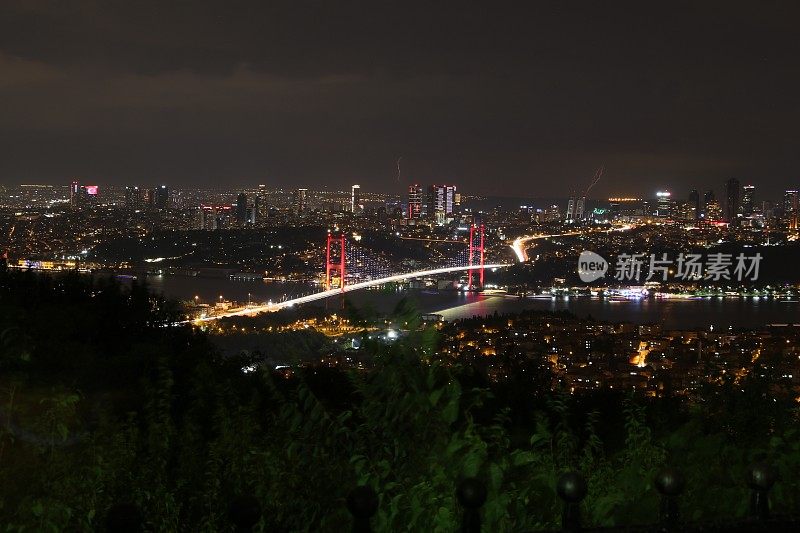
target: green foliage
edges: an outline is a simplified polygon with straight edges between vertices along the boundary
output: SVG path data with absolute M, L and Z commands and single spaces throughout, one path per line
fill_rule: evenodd
M 3 531 L 83 531 L 99 529 L 110 506 L 121 501 L 139 505 L 152 531 L 231 531 L 226 506 L 236 495 L 253 494 L 264 507 L 259 531 L 344 531 L 351 525 L 344 503 L 347 493 L 358 484 L 372 485 L 379 495 L 376 531 L 457 531 L 461 514 L 453 489 L 461 477 L 476 476 L 487 482 L 488 498 L 482 512 L 486 530 L 499 532 L 558 528 L 562 508 L 554 489 L 560 473 L 578 469 L 586 475 L 590 492 L 583 505 L 585 522 L 596 525 L 652 523 L 657 517 L 658 499 L 651 482 L 657 470 L 670 463 L 687 475 L 687 490 L 680 503 L 683 516 L 709 521 L 745 511 L 748 492 L 742 481 L 747 464 L 766 459 L 784 473 L 800 470 L 800 444 L 795 407 L 777 401 L 743 400 L 725 387 L 708 395 L 708 401 L 680 411 L 675 424 L 656 424 L 664 400 L 599 395 L 584 399 L 552 393 L 523 406 L 507 404 L 470 369 L 436 359 L 437 330 L 423 327 L 405 302 L 392 320 L 416 326 L 400 343 L 365 342 L 362 348 L 375 363 L 371 371 L 339 371 L 317 367 L 297 368 L 293 378 L 264 371 L 243 375 L 240 361 L 220 358 L 202 334 L 167 326 L 170 313 L 137 288 L 101 287 L 108 294 L 97 299 L 98 287 L 80 280 L 47 282 L 0 273 L 0 331 L 4 332 L 2 362 L 9 371 L 0 375 L 0 523 Z M 790 475 L 780 478 L 771 496 L 776 512 L 798 509 L 798 481 Z M 22 310 L 23 292 L 34 293 L 38 308 Z M 71 323 L 45 331 L 30 319 Z M 103 334 L 73 330 L 88 324 L 104 324 Z M 70 293 L 70 307 L 61 310 L 62 291 Z M 746 431 L 756 418 L 768 430 Z

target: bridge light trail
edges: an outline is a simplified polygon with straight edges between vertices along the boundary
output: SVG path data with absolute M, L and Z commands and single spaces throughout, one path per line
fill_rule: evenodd
M 480 270 L 480 265 L 441 268 L 394 275 L 372 280 L 346 285 L 342 288 L 335 288 L 277 303 L 268 303 L 267 305 L 255 306 L 221 314 L 183 321 L 178 324 L 206 322 L 236 316 L 253 316 L 265 312 L 273 312 L 285 308 L 289 308 L 300 304 L 307 303 L 323 299 L 343 293 L 394 282 L 404 281 L 412 278 L 430 276 L 461 271 Z M 484 268 L 494 269 L 507 267 L 512 265 L 500 263 L 496 264 L 484 264 Z
M 525 248 L 523 245 L 528 242 L 535 240 L 556 237 L 579 235 L 582 232 L 568 232 L 570 233 L 555 234 L 524 236 L 519 237 L 510 245 L 520 263 L 525 262 L 529 259 Z
M 512 242 L 511 247 L 520 263 L 528 261 L 528 256 L 524 244 L 534 240 L 556 237 L 575 236 L 586 232 L 576 231 L 557 234 L 524 236 L 519 237 Z M 633 225 L 626 224 L 625 225 L 602 231 L 609 233 L 616 231 L 627 231 L 633 228 Z

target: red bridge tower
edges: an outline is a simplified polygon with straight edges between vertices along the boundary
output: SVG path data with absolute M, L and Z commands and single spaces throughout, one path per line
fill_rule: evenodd
M 477 269 L 479 281 L 478 287 L 482 289 L 484 285 L 484 226 L 482 223 L 478 226 L 473 222 L 470 227 L 469 248 L 469 260 L 468 281 L 468 289 L 473 291 L 476 287 L 473 283 L 473 275 Z
M 327 237 L 326 262 L 326 290 L 331 290 L 332 273 L 339 273 L 339 288 L 344 292 L 345 280 L 345 263 L 346 259 L 345 244 L 345 237 L 343 233 L 338 237 L 333 237 L 329 231 Z M 338 262 L 332 262 L 332 243 L 335 248 L 339 243 L 340 247 L 340 256 Z

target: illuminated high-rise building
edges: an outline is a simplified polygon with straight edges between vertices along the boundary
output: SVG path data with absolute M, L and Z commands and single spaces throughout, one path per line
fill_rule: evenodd
M 716 200 L 715 195 L 713 190 L 708 190 L 704 192 L 701 212 L 702 216 L 707 218 L 707 211 L 708 205 L 712 202 Z
M 800 202 L 799 198 L 800 194 L 795 188 L 790 190 L 786 190 L 784 194 L 784 216 L 787 222 L 788 229 L 798 229 L 798 220 L 800 217 Z
M 694 221 L 696 218 L 696 210 L 695 203 L 688 201 L 687 202 L 683 202 L 677 205 L 675 211 L 675 218 L 680 221 L 687 222 Z
M 724 217 L 723 210 L 718 201 L 713 199 L 706 204 L 705 211 L 705 219 L 709 221 L 719 222 L 723 220 Z
M 236 216 L 237 222 L 241 224 L 247 221 L 248 215 L 247 197 L 246 193 L 242 192 L 237 195 L 236 212 Z
M 726 181 L 726 198 L 724 216 L 725 221 L 732 225 L 738 225 L 738 216 L 740 205 L 740 181 L 734 178 L 732 178 Z
M 142 192 L 138 186 L 126 186 L 125 191 L 125 208 L 132 211 L 142 210 L 144 206 L 143 202 L 144 198 Z
M 754 197 L 755 195 L 755 185 L 746 185 L 742 187 L 743 193 L 742 197 L 741 208 L 742 213 L 745 217 L 749 217 L 753 214 L 755 207 Z
M 351 196 L 350 211 L 353 213 L 359 213 L 362 209 L 360 195 L 360 185 L 355 184 L 351 188 Z
M 80 194 L 80 185 L 78 181 L 73 181 L 70 185 L 70 207 L 73 209 L 78 209 L 81 203 Z
M 154 190 L 154 206 L 158 209 L 168 209 L 170 206 L 170 192 L 169 188 L 165 185 L 161 185 Z
M 608 199 L 612 219 L 626 220 L 630 220 L 635 217 L 640 218 L 648 215 L 646 202 L 643 199 L 630 197 L 612 197 Z
M 153 189 L 142 189 L 142 202 L 145 208 L 152 210 L 155 206 L 155 194 Z
M 575 218 L 576 204 L 576 200 L 574 195 L 569 197 L 566 213 L 566 219 L 565 217 L 566 222 L 572 222 Z
M 266 184 L 260 184 L 254 201 L 256 221 L 260 224 L 263 223 L 266 218 L 268 212 Z
M 694 209 L 695 217 L 696 218 L 700 217 L 701 209 L 700 196 L 698 190 L 694 189 L 690 192 L 688 200 Z
M 428 213 L 428 217 L 434 219 L 439 223 L 443 223 L 446 219 L 451 218 L 455 210 L 455 203 L 456 187 L 452 185 L 431 185 L 428 189 L 428 202 L 427 207 Z
M 671 192 L 667 191 L 658 191 L 656 194 L 656 216 L 661 217 L 669 217 L 672 213 L 672 203 Z
M 585 218 L 586 196 L 581 196 L 578 200 L 575 207 L 575 220 L 580 221 Z
M 295 190 L 293 197 L 293 209 L 296 214 L 301 214 L 307 210 L 307 189 L 303 188 L 300 188 Z
M 407 218 L 410 219 L 419 219 L 423 213 L 423 188 L 418 184 L 413 184 L 409 186 L 408 193 Z

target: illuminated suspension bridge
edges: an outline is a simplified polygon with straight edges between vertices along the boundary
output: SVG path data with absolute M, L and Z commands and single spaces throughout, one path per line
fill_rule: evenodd
M 490 264 L 485 263 L 484 241 L 484 225 L 471 224 L 468 242 L 452 241 L 454 246 L 460 249 L 447 256 L 442 266 L 435 268 L 418 269 L 400 273 L 392 272 L 392 263 L 384 256 L 348 240 L 344 234 L 336 235 L 329 233 L 327 237 L 325 279 L 325 290 L 315 293 L 264 305 L 254 305 L 201 318 L 193 321 L 208 321 L 237 316 L 250 316 L 265 312 L 272 312 L 302 304 L 320 300 L 348 292 L 390 283 L 402 282 L 416 278 L 436 276 L 459 272 L 467 272 L 468 278 L 467 286 L 470 290 L 483 289 L 485 268 L 493 269 L 510 266 L 502 263 Z

